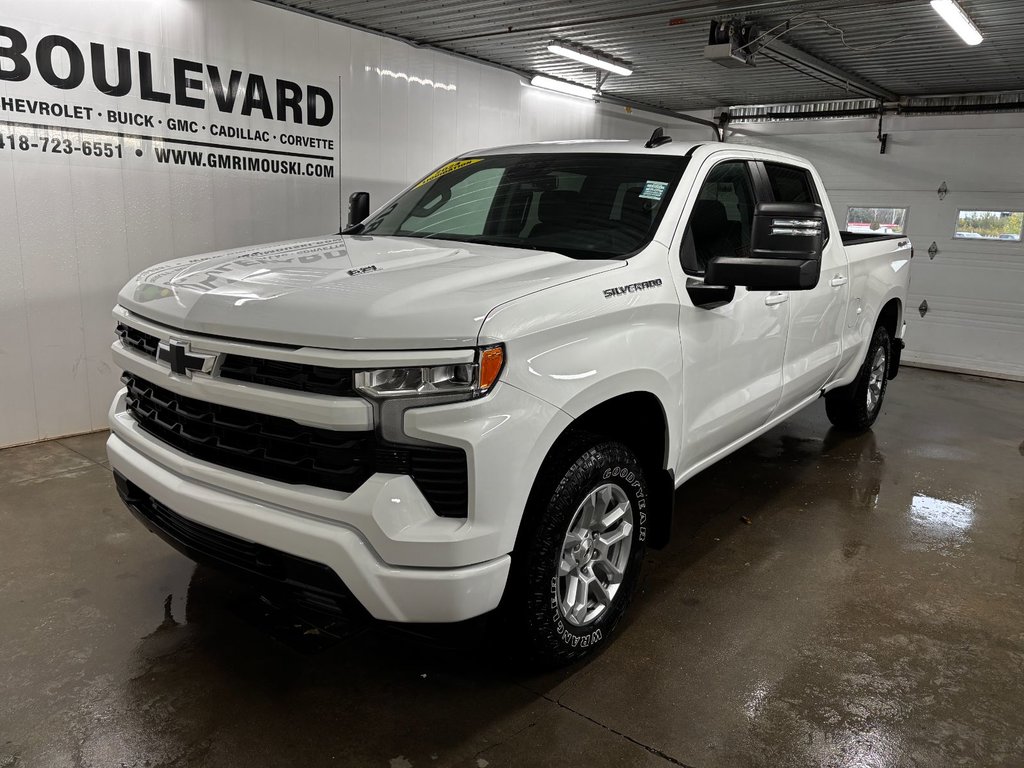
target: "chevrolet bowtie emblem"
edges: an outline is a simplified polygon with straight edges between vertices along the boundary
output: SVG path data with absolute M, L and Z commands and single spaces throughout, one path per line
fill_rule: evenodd
M 168 364 L 173 372 L 180 375 L 189 375 L 194 372 L 211 373 L 217 356 L 213 354 L 191 353 L 189 343 L 172 340 L 168 342 L 159 342 L 156 354 L 157 360 Z

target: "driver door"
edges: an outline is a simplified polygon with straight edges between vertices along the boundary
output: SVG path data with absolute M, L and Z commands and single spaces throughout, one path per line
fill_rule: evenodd
M 744 159 L 709 159 L 699 172 L 694 201 L 682 218 L 684 225 L 673 270 L 680 288 L 681 304 L 679 322 L 683 364 L 683 445 L 679 475 L 687 473 L 762 427 L 768 421 L 779 402 L 783 384 L 782 371 L 790 316 L 787 292 L 748 291 L 741 286 L 730 290 L 717 306 L 699 291 L 708 261 L 718 256 L 749 256 L 754 211 L 759 198 L 760 177 L 754 162 Z

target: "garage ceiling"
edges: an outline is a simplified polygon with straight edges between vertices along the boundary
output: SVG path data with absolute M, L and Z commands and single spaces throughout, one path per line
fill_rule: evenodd
M 623 2 L 619 0 L 529 0 L 516 3 L 498 0 L 264 0 L 262 1 L 484 61 L 528 75 L 543 74 L 594 86 L 594 71 L 545 50 L 554 37 L 589 47 L 633 63 L 633 76 L 608 78 L 603 92 L 638 104 L 683 111 L 734 105 L 836 100 L 873 96 L 884 100 L 923 95 L 1024 90 L 1024 18 L 1019 0 L 959 0 L 986 37 L 982 45 L 966 47 L 930 7 L 928 0 L 831 0 L 819 2 L 768 0 L 741 2 Z M 710 20 L 734 17 L 754 20 L 765 30 L 791 19 L 791 30 L 759 57 L 756 68 L 727 69 L 702 58 Z M 843 37 L 820 18 L 843 30 Z

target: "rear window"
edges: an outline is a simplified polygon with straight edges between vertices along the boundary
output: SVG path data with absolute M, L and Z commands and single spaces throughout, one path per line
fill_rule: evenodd
M 452 240 L 557 252 L 575 258 L 623 258 L 637 251 L 651 240 L 687 162 L 684 157 L 602 153 L 540 153 L 459 158 L 427 175 L 366 223 L 358 234 Z

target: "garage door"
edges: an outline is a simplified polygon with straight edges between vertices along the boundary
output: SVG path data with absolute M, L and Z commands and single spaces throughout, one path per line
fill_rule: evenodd
M 1019 216 L 1008 213 L 1024 211 L 1024 194 L 960 193 L 950 192 L 941 203 L 935 195 L 911 215 L 922 215 L 925 220 L 911 225 L 917 256 L 913 265 L 910 301 L 912 334 L 908 339 L 907 360 L 935 367 L 994 374 L 1024 380 L 1024 243 L 1019 238 Z M 997 230 L 980 228 L 979 224 L 1003 223 Z M 1006 237 L 1012 232 L 1018 239 Z

